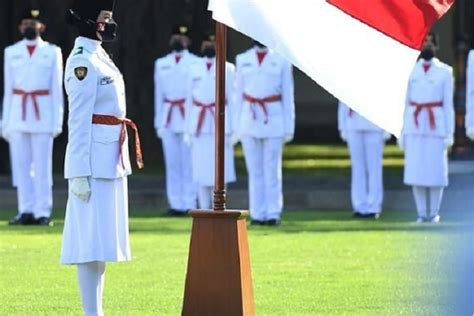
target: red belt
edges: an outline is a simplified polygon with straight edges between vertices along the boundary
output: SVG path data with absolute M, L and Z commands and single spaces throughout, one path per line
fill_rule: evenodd
M 122 125 L 121 133 L 119 140 L 120 145 L 119 150 L 119 160 L 120 158 L 123 166 L 124 166 L 122 150 L 123 145 L 124 145 L 127 133 L 127 127 L 132 128 L 135 134 L 135 147 L 136 161 L 139 169 L 142 169 L 144 166 L 140 140 L 139 136 L 138 129 L 134 122 L 129 119 L 125 118 L 121 119 L 113 116 L 107 115 L 100 115 L 94 114 L 92 118 L 92 124 L 111 125 Z
M 430 128 L 432 129 L 436 129 L 436 122 L 434 114 L 433 108 L 438 107 L 442 107 L 443 103 L 442 102 L 438 102 L 422 103 L 410 102 L 410 105 L 416 107 L 414 114 L 414 118 L 416 127 L 418 128 L 419 124 L 418 118 L 420 114 L 423 109 L 427 109 L 429 117 Z
M 185 102 L 187 100 L 183 99 L 171 100 L 167 98 L 165 98 L 164 101 L 165 103 L 169 103 L 170 105 L 167 116 L 165 127 L 168 127 L 171 122 L 172 118 L 173 110 L 175 107 L 178 107 L 182 117 L 184 118 L 185 114 L 185 106 L 184 108 Z
M 40 112 L 39 107 L 36 96 L 45 96 L 50 94 L 49 90 L 36 90 L 29 92 L 25 91 L 21 89 L 13 89 L 13 94 L 22 96 L 22 121 L 26 120 L 26 109 L 27 101 L 28 97 L 31 97 L 33 103 L 35 114 L 37 120 L 40 120 Z
M 214 107 L 215 109 L 215 103 L 205 104 L 193 99 L 193 104 L 201 108 L 200 110 L 197 127 L 196 128 L 196 136 L 199 136 L 205 119 L 206 113 L 208 110 L 212 116 L 213 118 L 215 114 Z
M 247 101 L 252 105 L 257 105 L 261 107 L 263 112 L 264 112 L 265 118 L 264 124 L 268 124 L 268 114 L 267 103 L 269 103 L 278 102 L 282 100 L 282 96 L 280 95 L 273 95 L 268 97 L 262 98 L 256 98 L 247 94 L 244 93 L 243 96 L 245 101 Z M 255 110 L 252 106 L 251 108 L 254 120 L 256 119 L 256 112 Z

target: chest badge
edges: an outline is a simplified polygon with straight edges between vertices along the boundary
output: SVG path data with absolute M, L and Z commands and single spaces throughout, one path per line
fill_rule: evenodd
M 77 78 L 81 81 L 85 78 L 86 78 L 88 70 L 87 67 L 77 67 L 74 69 L 74 73 Z

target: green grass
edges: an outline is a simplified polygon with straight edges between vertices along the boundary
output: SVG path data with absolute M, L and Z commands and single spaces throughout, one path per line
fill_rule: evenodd
M 459 218 L 434 226 L 412 224 L 414 213 L 388 212 L 377 222 L 351 219 L 349 211 L 328 211 L 306 212 L 287 212 L 280 228 L 249 227 L 249 236 L 256 315 L 454 315 L 446 311 L 454 294 L 451 289 L 457 274 L 455 262 L 457 251 L 453 246 L 464 242 L 465 226 Z M 191 225 L 191 219 L 177 219 L 157 216 L 151 211 L 131 212 L 131 234 L 133 262 L 107 265 L 105 301 L 105 315 L 180 315 Z M 28 227 L 11 228 L 7 226 L 5 221 L 13 212 L 2 211 L 0 217 L 0 315 L 80 315 L 80 303 L 74 267 L 59 266 L 62 223 L 58 218 L 53 228 Z
M 284 149 L 283 170 L 285 175 L 309 176 L 330 175 L 349 175 L 351 164 L 348 150 L 346 145 L 342 144 L 317 145 L 311 144 L 286 144 Z M 403 168 L 404 161 L 403 156 L 403 151 L 395 145 L 391 144 L 385 146 L 384 153 L 384 173 L 390 175 L 401 175 Z M 240 143 L 235 149 L 235 164 L 238 175 L 244 175 L 246 170 L 243 151 Z M 156 165 L 149 165 L 142 171 L 138 172 L 142 174 L 163 174 L 163 162 Z

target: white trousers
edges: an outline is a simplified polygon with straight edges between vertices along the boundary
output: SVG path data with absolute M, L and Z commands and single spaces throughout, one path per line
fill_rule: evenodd
M 413 192 L 418 215 L 420 217 L 433 217 L 438 215 L 440 210 L 441 203 L 444 189 L 443 187 L 431 187 L 417 186 L 413 186 Z
M 364 214 L 381 213 L 383 197 L 383 153 L 384 141 L 382 132 L 360 131 L 348 131 L 347 140 L 350 152 L 352 166 L 351 185 L 351 198 L 354 211 Z
M 190 146 L 186 145 L 183 141 L 183 134 L 166 131 L 162 136 L 162 141 L 165 160 L 166 174 L 166 188 L 169 207 L 176 210 L 186 210 L 196 208 L 196 198 L 197 192 L 196 185 L 193 181 L 192 176 L 192 166 Z
M 43 217 L 50 217 L 52 208 L 52 163 L 53 135 L 48 133 L 29 133 L 13 132 L 10 136 L 9 141 L 12 159 L 14 162 L 12 165 L 17 188 L 18 206 L 19 213 L 33 213 L 36 218 Z
M 249 182 L 249 194 L 250 214 L 252 219 L 261 221 L 275 219 L 280 219 L 283 206 L 282 179 L 282 158 L 284 141 L 283 138 L 265 138 L 243 137 L 242 140 Z

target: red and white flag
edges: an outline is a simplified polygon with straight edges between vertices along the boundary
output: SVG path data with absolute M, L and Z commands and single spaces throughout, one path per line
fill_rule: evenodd
M 213 13 L 214 19 L 263 43 L 283 56 L 304 72 L 333 95 L 376 124 L 395 135 L 399 135 L 401 131 L 408 79 L 417 59 L 425 37 L 433 25 L 451 6 L 456 0 L 253 0 L 210 0 L 209 8 Z

